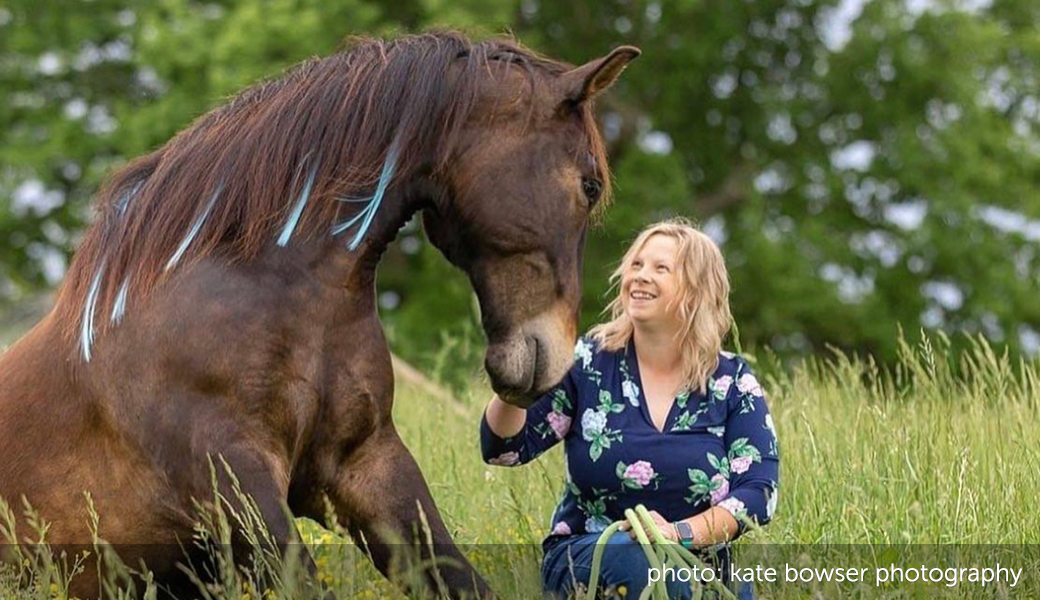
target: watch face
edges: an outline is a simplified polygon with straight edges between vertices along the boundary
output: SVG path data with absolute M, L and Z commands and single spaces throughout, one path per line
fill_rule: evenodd
M 692 526 L 685 522 L 680 521 L 676 523 L 676 527 L 680 537 L 685 540 L 689 540 L 693 538 L 693 533 Z

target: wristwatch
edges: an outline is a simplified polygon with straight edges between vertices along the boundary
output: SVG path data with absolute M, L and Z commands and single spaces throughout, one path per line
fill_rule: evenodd
M 678 521 L 673 524 L 677 533 L 679 538 L 679 542 L 684 548 L 691 549 L 693 548 L 694 531 L 691 525 L 685 521 Z

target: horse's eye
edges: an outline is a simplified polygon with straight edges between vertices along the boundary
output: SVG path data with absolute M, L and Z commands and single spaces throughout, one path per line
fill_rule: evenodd
M 601 195 L 603 186 L 602 182 L 597 179 L 588 177 L 582 177 L 582 190 L 587 199 L 589 200 L 590 206 L 595 204 L 599 199 Z

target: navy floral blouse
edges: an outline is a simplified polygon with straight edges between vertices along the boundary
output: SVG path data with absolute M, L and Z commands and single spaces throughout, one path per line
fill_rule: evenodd
M 744 517 L 764 525 L 772 518 L 777 502 L 779 454 L 773 422 L 758 380 L 742 358 L 727 352 L 720 353 L 718 367 L 708 382 L 707 393 L 684 392 L 676 397 L 662 432 L 653 425 L 643 393 L 633 342 L 619 352 L 599 351 L 594 341 L 582 337 L 575 347 L 576 362 L 560 384 L 528 408 L 525 428 L 511 438 L 501 438 L 491 431 L 485 417 L 480 424 L 483 459 L 491 465 L 514 466 L 529 462 L 563 439 L 566 465 L 565 488 L 552 518 L 547 547 L 560 536 L 602 532 L 610 523 L 623 518 L 624 510 L 641 503 L 672 521 L 688 518 L 718 504 L 736 517 L 741 534 L 746 528 Z

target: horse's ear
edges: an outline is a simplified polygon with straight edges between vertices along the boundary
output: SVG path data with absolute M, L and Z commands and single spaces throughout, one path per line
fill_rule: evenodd
M 582 103 L 593 98 L 607 88 L 614 82 L 630 61 L 636 58 L 641 54 L 641 50 L 632 46 L 621 46 L 616 48 L 606 56 L 593 60 L 560 75 L 557 81 L 557 85 L 563 96 L 563 102 L 572 106 Z

